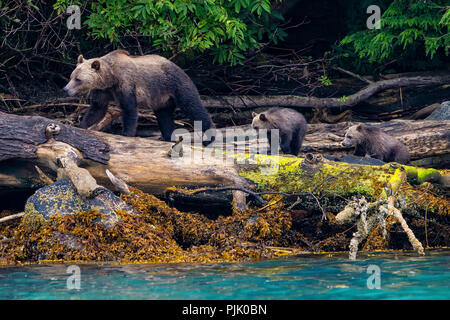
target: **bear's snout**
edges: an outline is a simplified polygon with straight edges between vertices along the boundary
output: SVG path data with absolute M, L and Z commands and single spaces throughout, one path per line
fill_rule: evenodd
M 74 90 L 67 85 L 68 86 L 66 86 L 61 90 L 63 91 L 65 95 L 69 96 L 73 96 L 75 95 Z
M 352 146 L 352 143 L 346 139 L 342 141 L 341 144 L 343 147 L 348 147 Z

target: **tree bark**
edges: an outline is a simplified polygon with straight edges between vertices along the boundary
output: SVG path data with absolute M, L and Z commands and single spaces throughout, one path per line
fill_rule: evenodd
M 439 121 L 421 120 L 423 121 L 395 120 L 393 121 L 378 123 L 365 123 L 379 128 L 388 134 L 396 138 L 402 142 L 408 147 L 412 160 L 450 155 L 450 120 Z M 342 122 L 334 124 L 308 124 L 307 131 L 302 148 L 301 153 L 311 152 L 340 157 L 344 155 L 353 153 L 353 149 L 344 147 L 340 144 L 344 139 L 345 133 L 349 126 L 359 124 L 356 122 Z M 245 143 L 238 144 L 238 150 L 243 151 L 248 150 L 248 146 L 255 142 L 249 141 Z M 250 125 L 236 127 L 245 131 L 250 129 Z M 267 139 L 261 139 L 258 143 L 267 143 Z
M 37 147 L 45 142 L 54 136 L 55 140 L 70 144 L 75 148 L 82 152 L 84 158 L 102 163 L 106 163 L 109 159 L 108 154 L 108 145 L 94 135 L 82 129 L 67 126 L 43 117 L 37 116 L 16 116 L 0 112 L 0 161 L 11 159 L 23 159 L 36 158 Z M 51 128 L 54 124 L 57 128 Z
M 151 193 L 162 193 L 169 187 L 196 187 L 229 185 L 248 188 L 251 180 L 248 176 L 249 171 L 264 168 L 263 161 L 279 158 L 270 156 L 256 156 L 243 153 L 250 146 L 260 142 L 256 140 L 235 144 L 236 153 L 232 150 L 218 149 L 213 153 L 214 148 L 184 147 L 181 157 L 169 157 L 169 151 L 173 152 L 172 143 L 150 139 L 119 136 L 75 128 L 40 117 L 27 117 L 0 113 L 0 190 L 19 190 L 36 188 L 42 185 L 41 175 L 35 168 L 36 164 L 50 176 L 55 176 L 55 171 L 66 165 L 61 159 L 62 145 L 68 145 L 72 151 L 63 151 L 64 155 L 75 152 L 76 156 L 73 161 L 81 170 L 72 166 L 73 176 L 78 176 L 78 172 L 88 172 L 98 184 L 109 188 L 113 187 L 106 172 L 107 168 L 116 177 L 135 187 Z M 405 143 L 410 150 L 413 159 L 448 154 L 450 149 L 450 121 L 396 121 L 388 123 L 376 124 L 388 133 L 397 137 Z M 351 150 L 343 149 L 340 145 L 348 123 L 340 123 L 335 125 L 310 125 L 308 131 L 304 146 L 316 152 L 327 154 L 344 153 Z M 294 157 L 280 157 L 282 163 L 302 163 L 302 159 Z M 98 186 L 93 180 L 87 179 L 93 187 L 87 186 L 87 194 Z M 242 163 L 235 163 L 238 158 L 243 158 Z M 53 132 L 48 127 L 60 129 Z M 257 174 L 255 180 L 261 179 Z M 215 147 L 223 145 L 215 143 Z
M 400 120 L 378 123 L 369 123 L 373 126 L 378 127 L 391 136 L 395 137 L 406 145 L 410 152 L 412 161 L 413 160 L 446 155 L 450 155 L 450 120 L 440 121 L 436 121 L 424 120 L 420 121 Z M 352 149 L 342 147 L 340 143 L 344 138 L 345 132 L 351 123 L 345 122 L 346 123 L 328 124 L 314 124 L 308 125 L 308 130 L 305 138 L 304 147 L 310 147 L 315 152 L 337 156 L 352 153 Z
M 227 108 L 231 107 L 239 109 L 249 109 L 263 107 L 281 106 L 285 107 L 302 108 L 306 107 L 311 108 L 341 108 L 345 107 L 350 108 L 355 106 L 359 103 L 364 101 L 381 91 L 389 89 L 420 86 L 430 86 L 446 84 L 450 83 L 450 74 L 446 73 L 439 74 L 405 77 L 383 80 L 371 83 L 363 89 L 347 97 L 333 98 L 324 98 L 297 96 L 291 95 L 269 96 L 222 96 L 218 98 L 203 96 L 202 99 L 204 105 L 209 108 Z

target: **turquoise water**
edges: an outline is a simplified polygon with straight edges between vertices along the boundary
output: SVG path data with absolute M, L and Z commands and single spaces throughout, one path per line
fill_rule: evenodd
M 417 257 L 412 254 L 382 254 L 352 262 L 345 258 L 331 258 L 324 256 L 307 256 L 254 263 L 190 264 L 157 264 L 135 265 L 79 265 L 81 273 L 80 290 L 67 290 L 67 280 L 71 274 L 66 273 L 68 265 L 40 265 L 20 267 L 0 267 L 0 299 L 450 299 L 450 251 L 431 252 L 424 257 Z M 370 276 L 366 271 L 370 264 L 380 268 L 380 289 L 369 289 L 367 283 Z M 377 282 L 369 281 L 371 285 Z

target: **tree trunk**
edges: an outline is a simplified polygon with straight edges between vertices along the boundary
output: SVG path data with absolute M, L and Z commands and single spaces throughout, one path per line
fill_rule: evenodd
M 384 90 L 407 87 L 428 86 L 441 85 L 450 83 L 450 74 L 446 73 L 439 74 L 412 76 L 383 80 L 371 83 L 366 87 L 359 91 L 346 97 L 330 98 L 323 98 L 300 96 L 291 95 L 269 96 L 223 96 L 216 98 L 203 96 L 202 101 L 205 106 L 209 108 L 229 108 L 230 106 L 237 109 L 249 109 L 261 107 L 266 107 L 279 106 L 297 108 L 351 108 L 368 99 L 377 93 Z
M 398 120 L 380 123 L 371 123 L 371 125 L 378 127 L 391 136 L 395 137 L 407 146 L 410 152 L 412 160 L 448 155 L 450 154 L 450 120 L 440 121 L 434 121 L 424 120 L 420 121 Z M 306 136 L 304 145 L 312 148 L 316 152 L 338 156 L 352 152 L 352 149 L 344 148 L 339 144 L 344 138 L 345 133 L 350 123 L 339 123 L 335 124 L 314 124 L 308 125 L 308 131 Z
M 152 139 L 124 137 L 70 127 L 42 117 L 27 117 L 0 113 L 0 183 L 0 191 L 31 189 L 42 185 L 41 175 L 35 168 L 35 164 L 48 174 L 54 176 L 58 169 L 68 167 L 65 164 L 68 158 L 77 166 L 86 170 L 99 184 L 109 188 L 113 187 L 106 173 L 106 168 L 120 179 L 131 185 L 151 193 L 162 193 L 169 187 L 197 187 L 227 185 L 249 188 L 249 182 L 254 182 L 263 190 L 268 190 L 276 186 L 267 183 L 273 175 L 261 173 L 260 169 L 273 168 L 274 163 L 278 165 L 276 175 L 285 170 L 303 170 L 300 166 L 306 165 L 302 158 L 257 155 L 240 152 L 261 141 L 252 140 L 246 143 L 235 143 L 237 151 L 226 149 L 203 148 L 199 146 L 183 146 L 183 152 L 172 147 L 173 143 L 165 142 Z M 409 147 L 413 159 L 448 154 L 450 149 L 449 141 L 450 121 L 394 121 L 396 122 L 378 124 L 382 129 L 403 141 Z M 348 124 L 341 123 L 334 125 L 310 125 L 304 146 L 325 154 L 338 154 L 348 151 L 339 146 Z M 330 166 L 346 168 L 350 165 L 323 160 L 319 166 L 327 175 Z M 88 192 L 97 186 L 88 179 L 93 187 L 87 187 Z M 79 174 L 76 169 L 72 175 L 78 178 Z M 169 156 L 169 152 L 175 153 L 180 156 Z M 216 142 L 214 146 L 223 146 Z

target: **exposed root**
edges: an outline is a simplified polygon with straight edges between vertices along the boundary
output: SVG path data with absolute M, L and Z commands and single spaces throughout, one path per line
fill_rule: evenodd
M 417 251 L 419 255 L 424 255 L 424 250 L 422 245 L 408 225 L 399 209 L 394 206 L 396 199 L 394 196 L 390 196 L 387 201 L 379 200 L 369 204 L 364 197 L 352 201 L 336 216 L 335 221 L 340 224 L 346 222 L 347 222 L 359 217 L 359 221 L 357 223 L 358 230 L 354 233 L 349 245 L 349 260 L 356 260 L 359 244 L 367 238 L 375 226 L 379 226 L 381 227 L 383 239 L 385 239 L 387 235 L 386 220 L 389 216 L 396 218 L 400 223 L 408 238 L 414 250 Z M 369 216 L 368 215 L 370 209 L 376 209 Z
M 122 180 L 113 175 L 108 169 L 106 169 L 106 173 L 111 182 L 114 186 L 116 190 L 117 191 L 125 194 L 129 194 L 131 193 L 127 184 Z
M 357 224 L 357 232 L 354 233 L 349 246 L 349 260 L 356 260 L 357 251 L 360 243 L 367 238 L 370 233 L 375 225 L 377 220 L 379 219 L 379 215 L 371 215 L 368 219 L 367 217 L 368 211 L 370 207 L 364 196 L 360 200 L 353 200 L 349 206 L 353 208 L 353 214 L 355 217 L 360 219 Z M 348 214 L 349 210 L 348 208 L 344 214 Z
M 43 172 L 38 166 L 34 166 L 38 174 L 40 179 L 44 184 L 48 185 L 54 183 L 54 181 Z
M 395 197 L 390 197 L 388 201 L 388 215 L 391 215 L 395 217 L 400 223 L 403 229 L 407 235 L 410 242 L 415 251 L 417 251 L 420 255 L 424 255 L 424 250 L 422 244 L 417 239 L 412 231 L 409 227 L 402 215 L 401 211 L 394 206 L 395 201 Z

